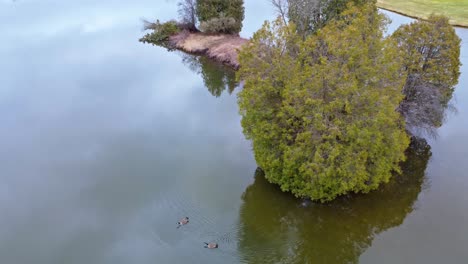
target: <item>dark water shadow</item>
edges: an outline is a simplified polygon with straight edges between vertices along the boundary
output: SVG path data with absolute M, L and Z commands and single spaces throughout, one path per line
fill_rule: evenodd
M 198 74 L 200 74 L 203 79 L 204 83 L 208 90 L 214 97 L 219 97 L 226 89 L 230 95 L 238 86 L 238 82 L 236 82 L 235 72 L 234 69 L 205 57 L 192 55 L 181 52 L 182 62 L 192 70 Z
M 408 159 L 403 165 L 403 174 L 397 177 L 377 191 L 364 195 L 355 195 L 341 198 L 329 204 L 321 204 L 299 201 L 289 194 L 281 192 L 278 187 L 267 182 L 261 170 L 257 169 L 254 183 L 246 189 L 242 197 L 243 203 L 240 210 L 240 219 L 238 251 L 243 263 L 358 263 L 360 255 L 371 245 L 375 235 L 393 227 L 401 225 L 406 217 L 414 210 L 414 204 L 425 184 L 425 170 L 431 155 L 430 146 L 425 142 L 413 142 L 408 154 Z

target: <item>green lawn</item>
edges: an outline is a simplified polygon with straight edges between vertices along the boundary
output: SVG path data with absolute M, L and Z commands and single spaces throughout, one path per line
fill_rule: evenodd
M 385 9 L 403 14 L 411 17 L 420 18 L 427 18 L 431 13 L 442 14 L 450 18 L 450 22 L 452 25 L 468 27 L 468 0 L 377 0 L 379 7 Z

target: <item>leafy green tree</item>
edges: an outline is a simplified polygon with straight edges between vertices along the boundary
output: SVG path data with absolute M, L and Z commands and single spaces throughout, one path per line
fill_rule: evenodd
M 227 6 L 227 1 L 223 0 L 197 0 L 196 10 L 199 21 L 207 21 L 213 18 L 218 18 L 221 12 L 226 12 Z
M 231 17 L 235 19 L 238 25 L 237 26 L 237 33 L 241 31 L 242 30 L 243 22 L 245 16 L 244 1 L 242 0 L 228 0 L 228 7 L 226 13 L 226 17 Z
M 304 36 L 311 34 L 322 28 L 331 20 L 335 18 L 346 9 L 349 2 L 359 6 L 364 4 L 375 3 L 375 0 L 272 0 L 271 2 L 282 17 L 284 21 L 288 20 L 296 24 L 297 29 L 300 34 Z
M 280 18 L 272 24 L 267 22 L 254 36 L 250 44 L 241 51 L 239 78 L 245 82 L 244 88 L 238 97 L 244 132 L 252 142 L 257 163 L 265 172 L 267 180 L 280 186 L 283 191 L 289 191 L 299 197 L 309 197 L 313 200 L 328 201 L 349 192 L 368 192 L 389 181 L 393 172 L 400 172 L 399 163 L 405 159 L 404 151 L 408 146 L 409 140 L 404 130 L 404 121 L 396 109 L 403 98 L 401 92 L 404 82 L 400 70 L 402 64 L 395 42 L 390 39 L 383 39 L 383 32 L 388 22 L 384 16 L 378 13 L 375 5 L 351 6 L 345 11 L 315 34 L 303 40 L 296 32 L 294 24 L 286 25 Z
M 197 16 L 202 28 L 216 28 L 218 32 L 227 33 L 239 33 L 242 28 L 242 23 L 244 19 L 244 0 L 197 0 L 196 10 Z
M 460 39 L 446 17 L 433 15 L 426 21 L 416 21 L 410 24 L 401 26 L 391 37 L 396 40 L 404 58 L 404 64 L 402 70 L 407 77 L 403 92 L 406 97 L 399 109 L 406 118 L 407 125 L 409 130 L 422 129 L 427 132 L 431 132 L 433 129 L 441 126 L 443 121 L 445 110 L 453 94 L 454 88 L 458 81 L 460 73 Z

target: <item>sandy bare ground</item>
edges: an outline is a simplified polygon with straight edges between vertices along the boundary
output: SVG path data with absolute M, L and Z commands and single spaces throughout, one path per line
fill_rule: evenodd
M 234 35 L 230 35 L 218 34 L 214 35 L 199 33 L 192 33 L 185 31 L 171 37 L 170 40 L 174 47 L 185 52 L 194 54 L 205 55 L 212 59 L 228 65 L 234 67 L 235 69 L 239 68 L 238 51 L 248 40 Z

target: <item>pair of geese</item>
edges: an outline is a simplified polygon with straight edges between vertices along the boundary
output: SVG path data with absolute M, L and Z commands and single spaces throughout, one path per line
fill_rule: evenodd
M 180 227 L 189 223 L 189 217 L 184 217 L 178 222 L 176 223 L 178 224 L 177 228 L 181 228 Z M 218 244 L 213 242 L 207 243 L 209 242 L 204 242 L 205 246 L 203 247 L 210 249 L 214 249 L 218 248 Z

